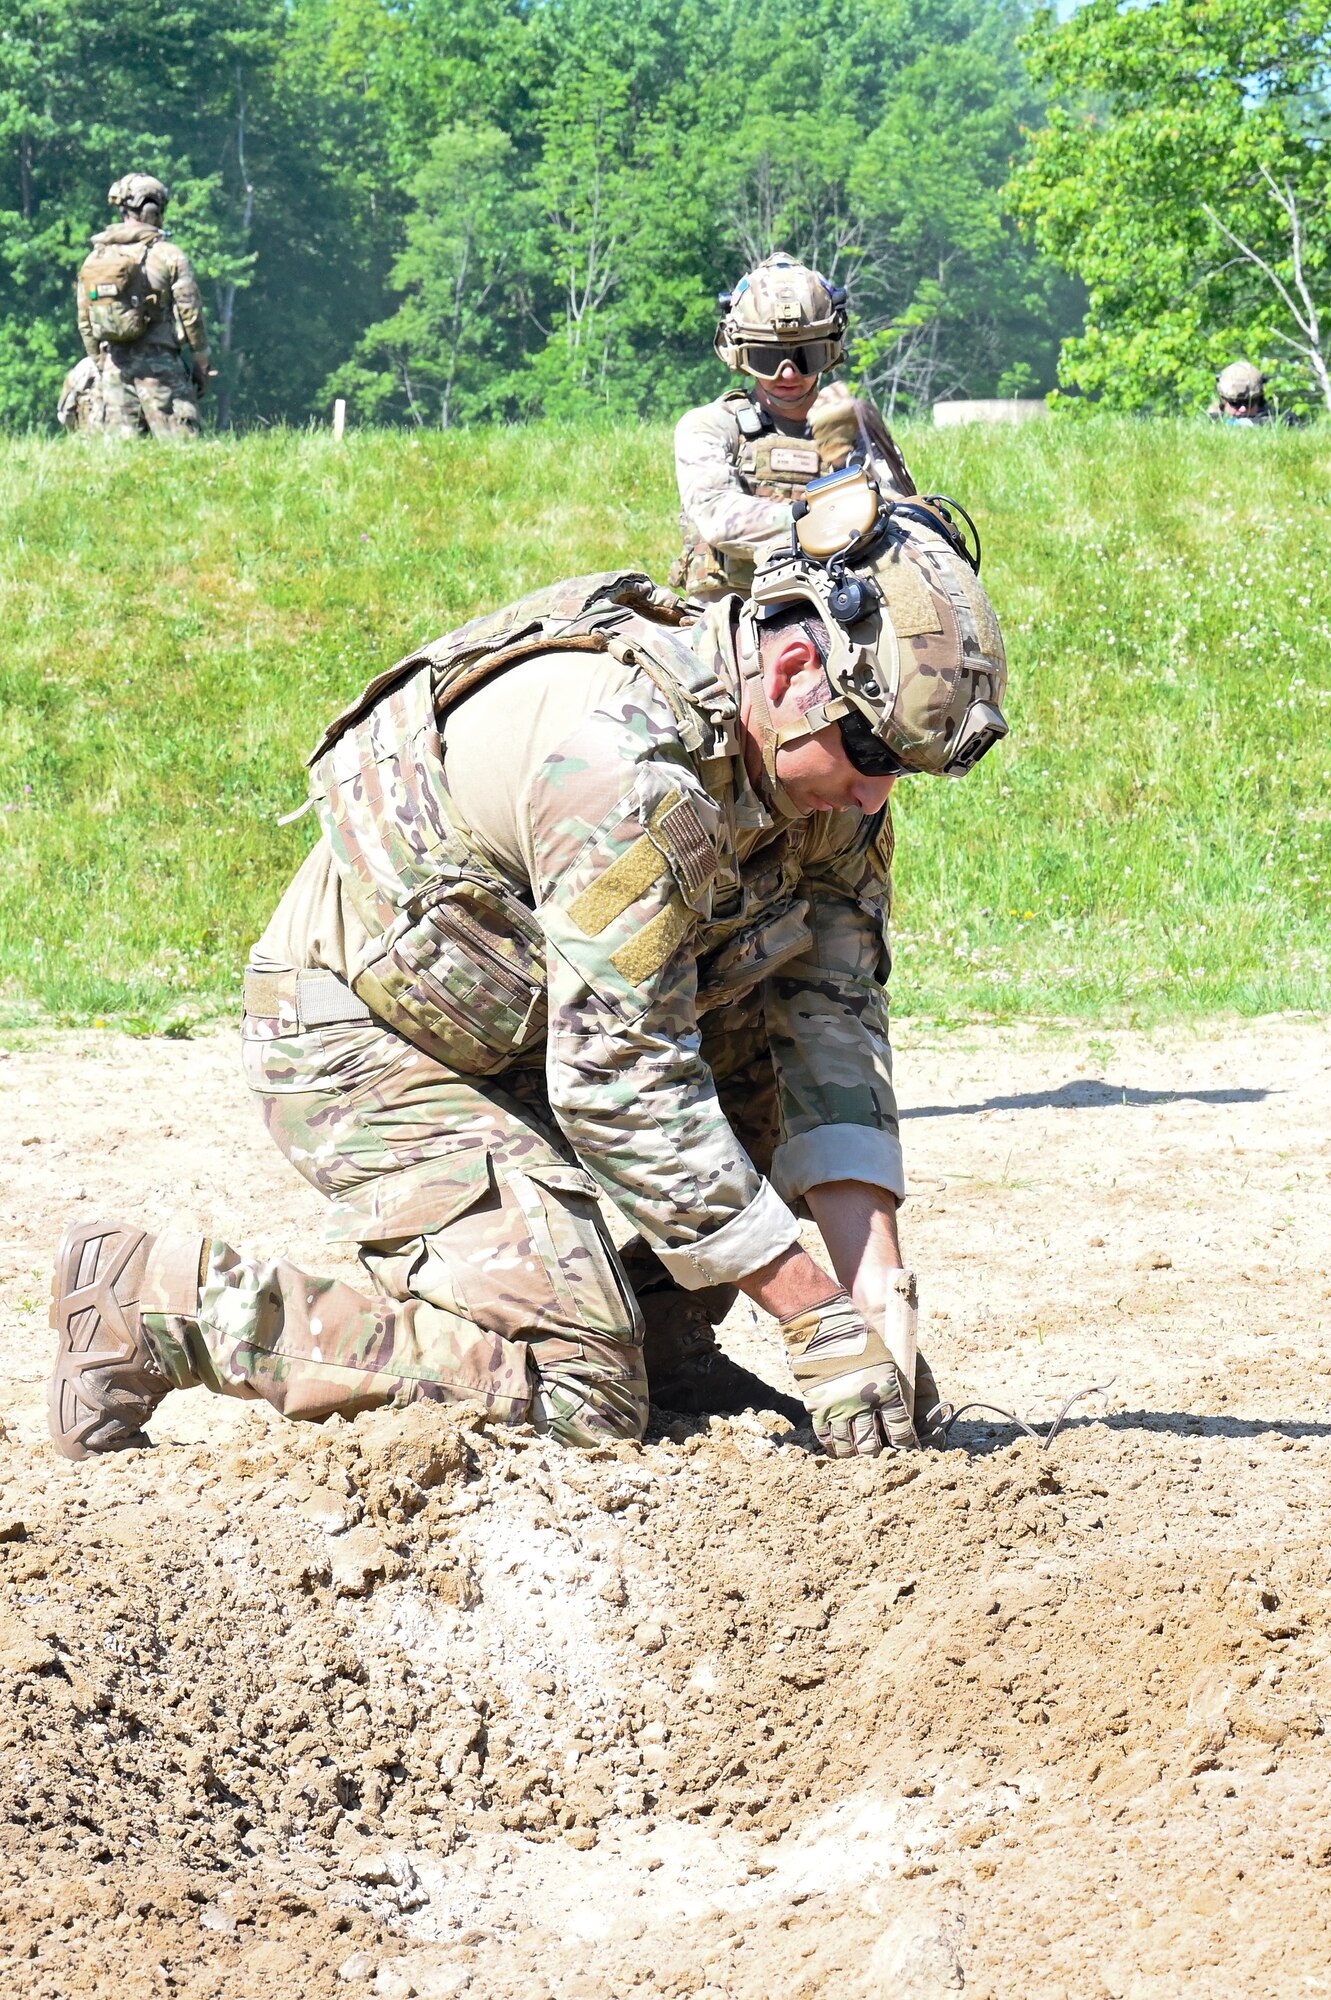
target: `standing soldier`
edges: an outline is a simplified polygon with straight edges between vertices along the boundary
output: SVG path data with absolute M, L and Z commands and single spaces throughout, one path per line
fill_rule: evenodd
M 713 342 L 720 359 L 752 381 L 681 417 L 674 436 L 684 547 L 671 572 L 670 583 L 695 600 L 711 601 L 731 591 L 746 592 L 753 580 L 755 552 L 764 544 L 790 535 L 791 507 L 813 479 L 844 467 L 853 452 L 864 454 L 883 493 L 904 498 L 917 491 L 901 453 L 877 410 L 838 383 L 818 388 L 819 377 L 843 358 L 847 316 L 845 289 L 777 251 L 719 299 L 723 317 Z
M 121 212 L 122 220 L 96 235 L 78 278 L 78 321 L 86 352 L 96 361 L 100 376 L 100 410 L 93 408 L 90 427 L 123 438 L 149 433 L 160 438 L 195 437 L 199 430 L 198 402 L 207 387 L 209 355 L 199 287 L 188 258 L 166 235 L 162 224 L 169 194 L 161 181 L 150 175 L 128 174 L 112 185 L 107 201 Z
M 51 1318 L 61 1340 L 49 1405 L 54 1439 L 69 1458 L 144 1444 L 142 1426 L 170 1389 L 203 1385 L 309 1419 L 420 1398 L 469 1402 L 578 1446 L 642 1435 L 651 1390 L 670 1408 L 716 1364 L 712 1330 L 740 1290 L 777 1319 L 816 1434 L 834 1457 L 915 1445 L 911 1401 L 927 1415 L 937 1394 L 913 1350 L 913 1278 L 902 1268 L 894 1216 L 904 1188 L 884 985 L 892 786 L 904 771 L 963 776 L 1003 734 L 1004 649 L 993 609 L 947 518 L 919 500 L 884 509 L 862 468 L 828 481 L 799 523 L 800 545 L 763 569 L 750 595 L 708 607 L 695 623 L 639 573 L 574 578 L 464 626 L 382 673 L 325 733 L 310 763 L 323 834 L 284 895 L 245 976 L 244 1061 L 274 1140 L 299 1172 L 334 1203 L 332 1235 L 358 1245 L 366 1290 L 237 1251 L 218 1238 L 104 1220 L 76 1221 L 60 1249 Z M 598 1204 L 604 1194 L 637 1234 L 617 1255 Z M 801 1248 L 797 1213 L 819 1225 L 828 1264 Z

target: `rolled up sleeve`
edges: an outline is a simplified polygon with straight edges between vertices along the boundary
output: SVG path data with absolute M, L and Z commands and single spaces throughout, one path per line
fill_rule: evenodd
M 856 1179 L 904 1196 L 905 1180 L 893 1078 L 886 982 L 890 962 L 886 942 L 890 821 L 885 815 L 877 821 L 843 821 L 839 835 L 816 828 L 801 887 L 808 898 L 812 939 L 809 949 L 769 979 L 764 1005 L 779 1093 L 781 1136 L 771 1170 L 774 1186 L 789 1204 L 798 1202 L 808 1189 L 830 1180 Z

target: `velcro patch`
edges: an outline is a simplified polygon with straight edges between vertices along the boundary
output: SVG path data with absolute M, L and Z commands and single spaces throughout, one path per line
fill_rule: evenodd
M 875 576 L 897 636 L 904 638 L 940 632 L 943 626 L 936 604 L 920 567 L 899 549 L 875 567 Z
M 668 871 L 668 865 L 652 840 L 644 833 L 594 881 L 575 898 L 568 911 L 570 920 L 588 937 L 598 936 Z
M 687 933 L 693 917 L 677 894 L 672 893 L 666 906 L 634 937 L 613 954 L 611 962 L 619 973 L 635 987 L 643 985 L 666 965 Z
M 769 453 L 768 462 L 772 471 L 806 475 L 810 478 L 816 477 L 820 470 L 820 455 L 816 448 L 807 447 L 775 446 Z
M 653 830 L 670 851 L 682 887 L 688 895 L 695 895 L 710 879 L 718 866 L 718 856 L 715 844 L 694 805 L 679 793 L 671 792 L 657 809 L 650 822 Z

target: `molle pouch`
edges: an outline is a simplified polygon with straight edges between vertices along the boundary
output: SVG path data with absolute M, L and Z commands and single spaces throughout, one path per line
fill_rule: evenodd
M 812 941 L 807 901 L 800 898 L 777 912 L 766 914 L 761 922 L 736 934 L 715 952 L 705 957 L 699 966 L 698 1012 L 734 1001 L 809 948 Z
M 686 596 L 702 591 L 709 592 L 743 590 L 752 579 L 753 565 L 742 558 L 730 559 L 721 551 L 713 548 L 693 535 L 686 525 L 685 547 L 672 566 L 669 578 L 671 587 Z
M 375 946 L 352 985 L 373 1012 L 438 1061 L 463 1074 L 482 1076 L 498 1072 L 546 1033 L 545 940 L 531 913 L 519 901 L 480 881 L 466 878 L 443 884 L 424 902 L 414 902 Z

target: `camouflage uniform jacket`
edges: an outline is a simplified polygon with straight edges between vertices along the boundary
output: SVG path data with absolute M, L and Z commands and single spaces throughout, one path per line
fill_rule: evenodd
M 713 402 L 685 413 L 675 428 L 675 456 L 684 549 L 670 577 L 673 586 L 705 601 L 730 591 L 747 592 L 753 580 L 755 551 L 775 539 L 789 537 L 792 505 L 812 480 L 845 463 L 845 449 L 821 454 L 812 422 L 777 419 L 760 407 L 745 390 L 732 390 Z M 868 438 L 867 460 L 883 491 L 904 496 L 916 490 L 902 456 L 875 411 L 872 434 Z
M 356 913 L 341 974 L 378 1016 L 452 1069 L 483 1076 L 543 1060 L 550 1108 L 574 1154 L 682 1284 L 696 1288 L 746 1275 L 798 1240 L 790 1203 L 824 1180 L 849 1176 L 903 1192 L 885 993 L 890 818 L 851 813 L 778 820 L 750 786 L 741 752 L 731 599 L 684 633 L 646 577 L 602 576 L 556 587 L 434 644 L 382 677 L 327 731 L 312 760 L 312 784 L 342 896 Z M 551 673 L 590 650 L 623 662 L 623 681 L 542 759 L 524 811 L 527 869 L 502 866 L 457 824 L 444 769 L 448 706 L 506 664 L 548 653 Z M 769 1183 L 760 1176 L 725 1117 L 699 1043 L 699 1016 L 758 989 L 777 1083 L 782 1134 Z
M 208 363 L 208 341 L 199 286 L 188 257 L 162 230 L 140 222 L 126 222 L 114 225 L 93 238 L 94 244 L 151 243 L 146 260 L 148 281 L 163 300 L 163 311 L 141 340 L 127 344 L 125 351 L 137 354 L 152 349 L 180 350 L 184 338 L 196 362 Z M 92 325 L 85 283 L 81 271 L 76 296 L 80 332 L 87 354 L 96 357 L 100 344 Z

